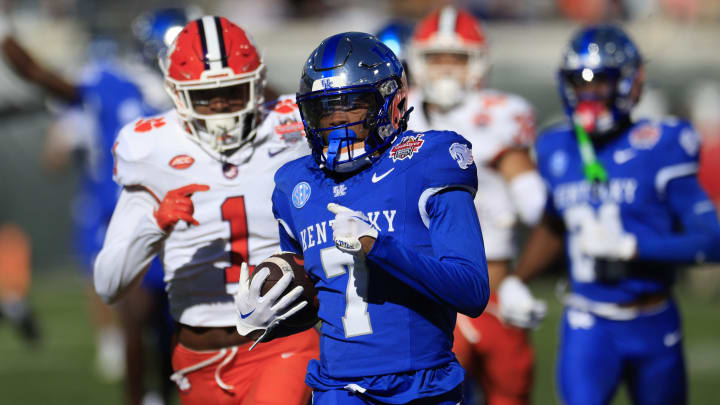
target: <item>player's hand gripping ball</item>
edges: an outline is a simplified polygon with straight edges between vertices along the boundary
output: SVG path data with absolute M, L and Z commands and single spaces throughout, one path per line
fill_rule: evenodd
M 317 293 L 314 286 L 314 282 L 309 277 L 304 268 L 304 258 L 291 252 L 282 252 L 271 256 L 266 259 L 256 267 L 253 276 L 264 268 L 268 268 L 270 272 L 261 287 L 261 295 L 266 294 L 280 279 L 284 275 L 288 273 L 293 273 L 293 280 L 285 290 L 283 295 L 298 286 L 303 287 L 303 293 L 298 299 L 289 306 L 292 307 L 303 301 L 307 302 L 306 306 L 296 313 L 281 322 L 278 327 L 282 329 L 301 330 L 307 329 L 315 325 L 318 321 L 318 308 Z M 284 331 L 276 330 L 276 335 Z

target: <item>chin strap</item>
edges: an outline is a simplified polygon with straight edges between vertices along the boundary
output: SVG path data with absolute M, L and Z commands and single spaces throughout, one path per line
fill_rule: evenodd
M 580 153 L 583 163 L 585 178 L 589 183 L 593 184 L 606 182 L 608 178 L 607 171 L 597 159 L 590 137 L 580 124 L 575 123 L 574 126 Z
M 414 110 L 414 106 L 412 106 L 408 108 L 399 121 L 398 126 L 398 134 L 400 134 L 406 130 L 407 128 L 407 124 L 409 119 L 410 113 Z

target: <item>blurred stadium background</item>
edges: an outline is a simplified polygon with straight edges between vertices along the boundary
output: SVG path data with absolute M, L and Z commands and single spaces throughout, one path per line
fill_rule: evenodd
M 26 228 L 33 242 L 33 283 L 30 296 L 42 328 L 43 340 L 38 349 L 25 346 L 6 323 L 0 322 L 0 404 L 122 404 L 122 385 L 105 383 L 94 373 L 92 339 L 84 296 L 85 285 L 73 259 L 70 233 L 71 200 L 75 182 L 75 174 L 55 175 L 44 171 L 41 158 L 52 105 L 41 92 L 0 67 L 0 218 L 0 222 L 14 222 Z M 645 54 L 651 91 L 645 109 L 652 114 L 663 112 L 694 119 L 708 142 L 717 142 L 720 117 L 720 53 L 717 46 L 720 35 L 720 1 L 714 0 L 466 0 L 453 3 L 471 10 L 481 18 L 490 41 L 491 72 L 489 86 L 517 93 L 533 102 L 541 126 L 561 116 L 554 74 L 563 46 L 581 21 L 616 20 L 627 28 Z M 35 58 L 71 79 L 85 60 L 86 48 L 93 35 L 101 34 L 115 37 L 121 48 L 132 49 L 131 22 L 142 11 L 169 6 L 192 6 L 200 13 L 223 15 L 245 27 L 263 50 L 270 84 L 282 92 L 295 92 L 303 59 L 321 39 L 333 33 L 351 30 L 374 32 L 393 17 L 412 22 L 443 2 L 423 0 L 366 1 L 334 0 L 210 0 L 197 2 L 148 0 L 19 0 L 0 2 L 14 28 L 16 38 Z M 720 380 L 720 268 L 709 267 L 687 270 L 676 290 L 685 321 L 686 347 L 690 379 L 690 399 L 693 404 L 720 404 L 717 384 Z M 556 404 L 553 387 L 554 359 L 560 305 L 554 297 L 554 288 L 564 274 L 560 266 L 532 287 L 550 303 L 551 316 L 534 335 L 538 359 L 534 397 L 536 404 Z M 614 403 L 627 403 L 624 396 Z

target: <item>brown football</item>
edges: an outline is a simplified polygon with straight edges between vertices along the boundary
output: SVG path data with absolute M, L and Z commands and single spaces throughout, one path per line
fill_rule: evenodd
M 279 328 L 274 335 L 282 336 L 290 334 L 294 331 L 304 330 L 310 328 L 318 322 L 318 307 L 317 294 L 313 282 L 308 275 L 303 267 L 304 263 L 303 257 L 290 252 L 282 252 L 271 256 L 266 259 L 257 266 L 253 273 L 253 277 L 260 270 L 264 268 L 268 268 L 270 273 L 261 287 L 261 295 L 265 295 L 278 281 L 285 273 L 290 272 L 294 274 L 293 280 L 283 293 L 285 294 L 297 286 L 301 286 L 304 288 L 303 293 L 289 308 L 304 300 L 309 303 L 304 308 L 280 324 L 276 329 Z

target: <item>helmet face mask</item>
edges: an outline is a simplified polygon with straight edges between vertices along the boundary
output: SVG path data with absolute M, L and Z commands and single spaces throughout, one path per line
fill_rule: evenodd
M 263 102 L 263 91 L 265 79 L 265 68 L 254 45 L 243 30 L 224 18 L 206 16 L 188 24 L 178 36 L 160 62 L 165 77 L 166 89 L 169 93 L 179 115 L 185 123 L 191 139 L 213 154 L 233 151 L 251 143 L 255 136 L 256 127 L 260 118 L 259 109 Z
M 372 35 L 354 32 L 338 34 L 323 41 L 311 55 L 303 69 L 297 101 L 314 157 L 320 167 L 334 172 L 351 172 L 372 163 L 381 149 L 391 143 L 397 134 L 405 130 L 407 115 L 405 111 L 407 86 L 402 66 L 390 49 Z
M 558 74 L 558 81 L 562 100 L 567 114 L 575 124 L 581 125 L 591 137 L 598 138 L 614 132 L 621 124 L 629 120 L 630 112 L 637 100 L 642 83 L 642 59 L 637 48 L 627 35 L 619 28 L 609 25 L 590 26 L 575 34 L 564 54 L 562 64 Z

